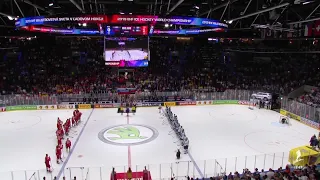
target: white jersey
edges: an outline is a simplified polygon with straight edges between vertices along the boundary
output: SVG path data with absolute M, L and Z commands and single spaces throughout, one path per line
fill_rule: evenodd
M 189 142 L 188 137 L 184 142 L 184 146 L 188 146 L 189 144 Z

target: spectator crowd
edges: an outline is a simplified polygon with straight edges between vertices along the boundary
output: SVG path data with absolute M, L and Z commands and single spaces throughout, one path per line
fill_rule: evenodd
M 143 92 L 164 91 L 190 91 L 197 90 L 215 92 L 225 91 L 227 89 L 252 90 L 262 90 L 284 94 L 288 93 L 305 84 L 316 86 L 320 86 L 320 63 L 318 53 L 310 53 L 302 51 L 315 51 L 319 49 L 318 42 L 313 40 L 284 40 L 280 43 L 269 41 L 241 39 L 219 39 L 209 42 L 207 38 L 169 38 L 159 37 L 150 39 L 150 67 L 133 69 L 132 76 L 128 77 L 118 73 L 117 69 L 105 66 L 103 55 L 103 38 L 97 37 L 51 37 L 25 38 L 8 37 L 0 39 L 0 94 L 34 94 L 38 95 L 73 94 L 104 92 L 113 92 L 118 87 L 134 87 Z M 298 170 L 288 166 L 284 169 L 264 171 L 256 169 L 252 172 L 245 168 L 241 175 L 237 172 L 209 179 L 236 180 L 240 179 L 293 180 L 319 180 L 319 166 L 306 166 Z M 299 97 L 298 101 L 318 107 L 320 103 L 320 89 L 313 89 L 311 93 Z

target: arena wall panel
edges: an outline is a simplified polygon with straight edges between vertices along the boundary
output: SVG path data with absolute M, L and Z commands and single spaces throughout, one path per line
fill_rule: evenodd
M 76 108 L 81 109 L 91 109 L 92 107 L 92 105 L 90 104 L 80 104 L 76 105 Z
M 177 103 L 175 102 L 164 102 L 164 106 L 176 106 Z
M 57 105 L 37 105 L 37 110 L 57 110 L 58 109 Z
M 37 106 L 35 105 L 19 105 L 17 106 L 8 106 L 6 107 L 6 111 L 10 111 L 23 110 L 37 110 Z
M 56 106 L 58 107 L 56 108 L 61 109 L 75 109 L 75 105 L 67 104 L 61 104 Z

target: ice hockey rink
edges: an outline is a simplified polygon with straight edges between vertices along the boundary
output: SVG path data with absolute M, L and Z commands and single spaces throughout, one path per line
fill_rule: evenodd
M 55 163 L 55 151 L 56 139 L 55 135 L 57 116 L 64 120 L 71 117 L 72 110 L 22 111 L 0 113 L 0 180 L 23 179 L 41 179 L 45 177 L 50 180 L 55 176 L 62 178 L 64 176 L 69 179 L 75 176 L 79 179 L 108 179 L 113 166 L 117 172 L 126 172 L 129 165 L 135 171 L 142 171 L 145 165 L 150 170 L 152 179 L 162 179 L 174 176 L 183 178 L 188 175 L 195 177 L 209 177 L 225 171 L 228 173 L 248 168 L 252 170 L 256 168 L 262 169 L 277 168 L 285 165 L 288 161 L 288 153 L 291 148 L 308 144 L 311 136 L 318 133 L 316 130 L 291 119 L 291 126 L 283 125 L 279 123 L 280 114 L 270 110 L 258 109 L 250 110 L 246 105 L 213 105 L 211 106 L 188 106 L 172 107 L 172 112 L 176 114 L 190 141 L 190 149 L 189 154 L 182 154 L 181 160 L 176 160 L 175 155 L 179 143 L 165 119 L 159 113 L 157 107 L 137 108 L 137 113 L 128 117 L 116 113 L 116 109 L 96 109 L 80 110 L 83 114 L 81 124 L 71 130 L 70 137 L 73 146 L 70 153 L 64 152 L 64 162 L 59 165 Z M 53 172 L 48 174 L 45 170 L 44 158 L 45 154 L 49 154 L 52 160 Z M 134 137 L 123 137 L 124 135 L 117 132 L 129 127 L 135 129 Z

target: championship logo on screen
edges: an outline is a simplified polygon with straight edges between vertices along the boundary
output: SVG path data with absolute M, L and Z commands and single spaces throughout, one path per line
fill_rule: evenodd
M 129 124 L 131 125 L 120 125 L 114 126 L 104 129 L 103 130 L 99 132 L 98 136 L 100 140 L 104 142 L 109 144 L 121 146 L 138 145 L 147 143 L 157 138 L 158 134 L 157 130 L 149 126 L 143 125 Z

